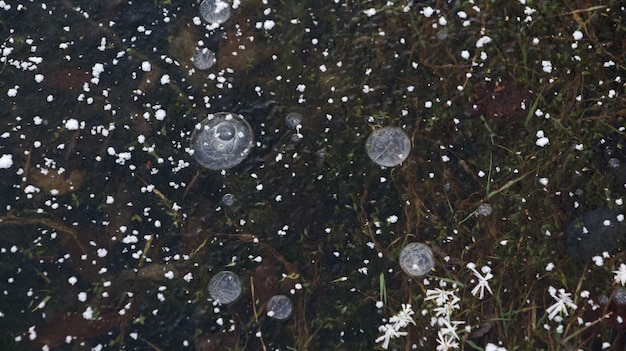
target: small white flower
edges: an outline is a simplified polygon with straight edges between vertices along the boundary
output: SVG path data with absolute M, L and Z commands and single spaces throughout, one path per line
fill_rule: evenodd
M 441 318 L 440 321 L 441 326 L 440 328 L 440 332 L 445 335 L 448 335 L 453 337 L 453 339 L 460 340 L 460 338 L 458 334 L 457 333 L 457 326 L 461 324 L 462 324 L 466 323 L 462 321 L 449 321 L 451 320 L 445 318 Z
M 478 298 L 482 300 L 485 294 L 485 288 L 492 296 L 493 293 L 488 281 L 489 280 L 494 277 L 491 273 L 491 268 L 487 266 L 482 266 L 481 270 L 485 275 L 481 275 L 476 269 L 474 263 L 471 262 L 467 264 L 467 268 L 470 269 L 478 280 L 477 284 L 471 292 L 474 296 L 479 295 Z
M 626 264 L 622 263 L 621 263 L 618 270 L 613 272 L 615 275 L 614 279 L 615 283 L 620 283 L 623 287 L 626 283 Z
M 386 349 L 387 349 L 389 345 L 390 340 L 393 338 L 397 338 L 400 336 L 406 335 L 408 333 L 404 332 L 400 332 L 395 329 L 391 324 L 384 324 L 386 325 L 379 326 L 379 331 L 383 333 L 383 335 L 382 335 L 375 340 L 376 343 L 382 342 L 381 348 Z
M 455 341 L 454 336 L 450 335 L 444 335 L 440 330 L 438 333 L 438 337 L 437 341 L 439 345 L 436 348 L 437 351 L 447 351 L 453 349 L 458 349 L 459 347 L 459 343 Z
M 571 293 L 568 293 L 562 288 L 558 290 L 558 296 L 556 295 L 557 291 L 555 287 L 549 286 L 549 293 L 557 302 L 547 308 L 548 316 L 549 319 L 552 320 L 558 315 L 563 314 L 569 316 L 568 308 L 572 310 L 576 310 L 577 306 L 571 298 Z
M 400 331 L 400 329 L 405 328 L 410 323 L 416 325 L 412 317 L 411 316 L 415 314 L 410 304 L 402 304 L 402 310 L 395 315 L 390 318 L 390 323 L 383 325 L 378 327 L 379 331 L 383 334 L 374 341 L 377 343 L 383 342 L 381 346 L 383 349 L 387 349 L 389 345 L 390 340 L 402 336 L 406 336 L 407 332 Z
M 442 306 L 447 302 L 454 299 L 456 297 L 454 293 L 455 292 L 443 290 L 445 289 L 435 288 L 437 289 L 428 289 L 426 293 L 427 295 L 425 299 L 425 301 L 431 300 L 435 300 L 435 302 L 438 306 Z
M 433 309 L 434 313 L 435 311 L 435 316 L 450 319 L 454 310 L 460 310 L 460 306 L 459 304 L 460 300 L 457 296 L 453 296 L 452 300 L 447 301 L 442 305 Z
M 398 312 L 395 316 L 391 317 L 390 320 L 396 330 L 398 330 L 401 328 L 405 328 L 410 323 L 416 325 L 412 317 L 410 316 L 414 315 L 411 304 L 402 304 L 402 310 Z

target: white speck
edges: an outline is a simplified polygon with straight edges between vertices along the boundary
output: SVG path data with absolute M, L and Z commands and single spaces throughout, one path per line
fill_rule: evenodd
M 166 112 L 162 109 L 160 109 L 155 112 L 155 117 L 156 119 L 161 121 L 165 119 L 166 115 Z
M 80 292 L 78 295 L 78 300 L 81 302 L 85 302 L 87 299 L 87 294 L 84 292 Z
M 431 17 L 434 13 L 435 12 L 433 8 L 429 6 L 429 7 L 424 8 L 422 12 L 425 17 Z
M 467 50 L 463 50 L 461 53 L 461 57 L 466 60 L 470 58 L 470 52 Z
M 583 38 L 583 33 L 580 31 L 576 30 L 575 32 L 574 30 L 573 36 L 574 40 L 579 40 Z
M 99 248 L 97 251 L 97 255 L 102 258 L 107 256 L 108 252 L 105 248 Z
M 36 74 L 35 76 L 35 80 L 37 83 L 41 83 L 44 79 L 44 75 L 42 74 Z
M 493 40 L 488 36 L 484 36 L 480 38 L 479 38 L 476 43 L 476 47 L 479 48 L 483 47 L 486 44 L 490 43 Z
M 93 312 L 92 308 L 88 306 L 86 310 L 82 313 L 83 318 L 86 320 L 92 320 L 93 318 Z
M 0 169 L 6 169 L 10 168 L 13 164 L 12 157 L 12 155 L 8 154 L 3 154 L 0 158 Z
M 14 88 L 10 88 L 7 92 L 7 95 L 10 97 L 15 97 L 19 88 L 20 87 L 16 85 Z
M 77 283 L 77 278 L 75 276 L 71 276 L 73 277 L 68 278 L 68 283 L 73 286 L 74 285 Z
M 603 258 L 600 256 L 594 256 L 592 259 L 596 265 L 600 267 L 603 266 Z
M 393 215 L 387 218 L 387 222 L 392 223 L 396 223 L 398 221 L 398 217 L 395 215 Z
M 549 262 L 545 268 L 545 270 L 549 272 L 553 270 L 555 267 L 554 263 L 550 262 L 550 264 Z
M 170 76 L 168 74 L 164 74 L 160 79 L 160 83 L 163 85 L 165 85 L 169 83 L 170 83 Z
M 66 121 L 65 126 L 68 130 L 78 130 L 79 126 L 78 120 L 71 118 Z
M 173 271 L 169 271 L 164 274 L 165 278 L 170 279 L 170 280 L 174 278 L 174 276 L 175 276 Z
M 551 62 L 547 60 L 543 60 L 541 63 L 542 67 L 544 72 L 549 73 L 553 72 L 552 71 L 552 66 Z
M 143 61 L 141 65 L 141 69 L 145 72 L 147 72 L 151 71 L 151 66 L 150 62 L 146 61 Z
M 536 135 L 538 139 L 536 142 L 536 145 L 542 147 L 543 147 L 548 144 L 549 144 L 549 140 L 548 138 L 544 136 L 544 134 L 542 130 L 538 130 L 540 131 L 537 131 Z
M 480 178 L 484 177 L 486 174 L 484 171 L 480 170 L 477 174 Z
M 583 144 L 576 144 L 574 148 L 579 151 L 582 151 L 584 148 Z
M 541 185 L 546 186 L 549 182 L 548 178 L 540 178 L 539 180 L 540 184 L 543 184 Z
M 376 9 L 372 7 L 366 10 L 363 10 L 363 12 L 367 17 L 371 17 L 375 15 L 376 13 Z
M 275 26 L 275 22 L 272 20 L 265 20 L 263 24 L 263 28 L 266 30 L 270 30 Z
M 376 9 L 374 8 L 370 8 L 368 9 L 363 11 L 363 12 L 366 16 L 371 17 L 375 15 L 376 13 Z

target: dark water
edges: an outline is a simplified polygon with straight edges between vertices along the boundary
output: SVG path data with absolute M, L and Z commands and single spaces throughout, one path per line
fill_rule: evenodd
M 619 239 L 600 266 L 571 259 L 561 237 L 564 224 L 600 206 L 623 214 L 624 110 L 624 7 L 617 2 L 585 4 L 475 2 L 246 1 L 231 10 L 230 20 L 212 29 L 199 18 L 196 1 L 94 1 L 16 2 L 0 12 L 3 58 L 0 70 L 0 155 L 11 155 L 12 166 L 0 170 L 0 288 L 0 349 L 254 350 L 369 350 L 378 347 L 379 328 L 406 303 L 413 304 L 415 324 L 404 329 L 408 334 L 390 342 L 394 349 L 435 348 L 439 327 L 431 322 L 433 304 L 423 298 L 442 281 L 462 300 L 453 317 L 464 322 L 460 347 L 476 350 L 500 341 L 510 350 L 520 345 L 557 350 L 557 323 L 546 319 L 545 308 L 554 302 L 547 289 L 552 286 L 577 294 L 577 317 L 592 321 L 580 290 L 589 290 L 592 300 L 612 293 L 613 272 L 624 259 Z M 188 152 L 193 127 L 211 113 L 230 111 L 243 115 L 255 131 L 255 147 L 241 164 L 222 172 L 202 169 Z M 401 166 L 384 169 L 369 160 L 364 147 L 368 134 L 380 126 L 400 126 L 411 138 L 412 152 Z M 435 250 L 437 266 L 427 278 L 408 279 L 396 261 L 405 242 L 428 242 Z M 237 273 L 243 282 L 243 295 L 229 306 L 214 306 L 206 288 L 211 277 L 223 269 Z M 465 267 L 468 262 L 491 267 L 493 294 L 481 300 L 472 295 L 474 277 Z M 267 317 L 264 305 L 275 294 L 288 294 L 294 303 L 294 314 L 283 322 Z M 194 71 L 190 57 L 203 46 L 216 53 L 216 65 L 206 71 Z M 618 332 L 599 325 L 597 338 L 574 334 L 578 347 L 613 341 Z M 536 317 L 553 328 L 528 335 L 521 326 L 536 325 Z M 302 115 L 301 130 L 285 124 L 285 116 L 294 112 Z M 493 213 L 483 217 L 475 212 L 483 204 L 490 204 Z M 237 198 L 231 207 L 221 203 L 225 193 Z M 540 147 L 538 131 L 542 131 L 550 143 Z M 492 40 L 478 48 L 476 42 L 485 36 Z

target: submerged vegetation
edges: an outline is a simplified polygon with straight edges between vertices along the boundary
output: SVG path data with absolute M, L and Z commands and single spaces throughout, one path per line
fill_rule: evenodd
M 53 4 L 0 0 L 0 100 L 3 106 L 0 125 L 0 349 L 187 350 L 589 350 L 624 350 L 626 261 L 624 224 L 626 187 L 625 7 L 621 1 L 462 1 L 448 2 L 319 0 L 284 2 L 272 0 L 232 1 L 59 1 Z M 189 143 L 197 124 L 221 110 L 243 115 L 253 131 L 254 146 L 239 163 L 225 170 L 208 170 L 196 163 Z M 384 168 L 369 160 L 365 144 L 372 131 L 391 126 L 399 128 L 410 138 L 410 154 L 397 166 Z M 430 246 L 435 266 L 423 277 L 409 277 L 398 264 L 402 248 L 416 241 Z M 214 276 L 225 269 L 239 277 L 241 293 L 228 306 L 213 300 L 207 287 Z M 288 296 L 292 312 L 274 319 L 266 304 L 275 295 Z M 208 23 L 201 18 L 200 8 L 211 7 L 221 15 Z M 211 67 L 199 68 L 197 53 L 210 53 Z

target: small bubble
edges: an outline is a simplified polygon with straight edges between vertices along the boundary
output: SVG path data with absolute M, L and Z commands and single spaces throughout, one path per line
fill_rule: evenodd
M 302 120 L 302 116 L 300 114 L 296 113 L 289 113 L 285 118 L 285 124 L 290 128 L 295 129 L 300 125 Z
M 492 212 L 492 207 L 491 205 L 487 203 L 484 203 L 480 205 L 476 211 L 478 215 L 483 216 L 489 216 Z
M 226 1 L 220 0 L 203 0 L 199 8 L 200 13 L 203 19 L 209 23 L 214 24 L 221 24 L 225 22 L 230 16 L 230 5 Z
M 270 298 L 266 305 L 267 309 L 267 315 L 272 318 L 279 320 L 284 320 L 290 317 L 292 313 L 293 309 L 293 304 L 290 298 L 284 295 L 277 295 Z
M 227 206 L 233 206 L 236 201 L 235 195 L 228 193 L 222 197 L 222 202 Z

